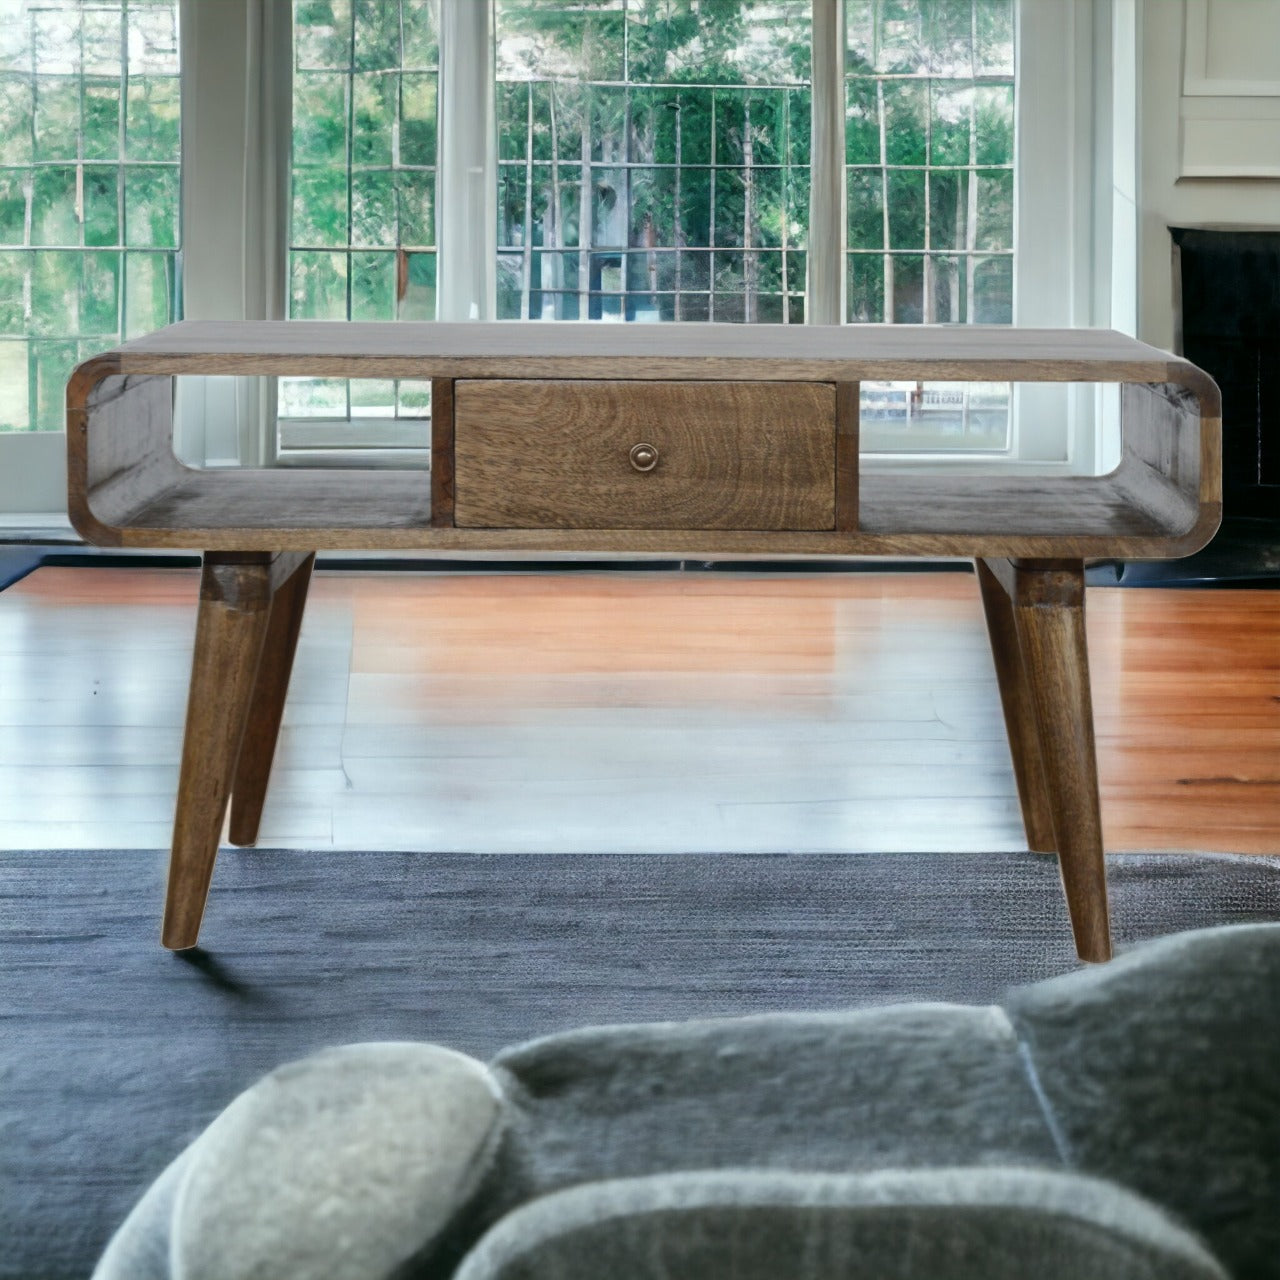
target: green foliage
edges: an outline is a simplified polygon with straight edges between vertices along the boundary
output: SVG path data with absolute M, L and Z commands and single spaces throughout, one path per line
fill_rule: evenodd
M 398 77 L 369 73 L 357 73 L 351 77 L 352 105 L 352 163 L 356 166 L 389 166 L 392 162 L 393 131 L 387 124 L 395 122 L 397 117 Z
M 352 62 L 351 0 L 295 0 L 294 17 L 295 66 L 298 70 L 313 69 L 349 69 Z
M 408 166 L 435 166 L 437 151 L 437 77 L 435 73 L 406 73 L 400 77 L 400 111 L 399 154 L 400 164 Z
M 103 83 L 86 82 L 84 92 L 84 109 L 81 128 L 81 145 L 83 157 L 87 160 L 118 160 L 120 155 L 120 87 L 117 80 Z M 166 128 L 176 128 L 176 114 L 172 121 L 166 121 Z M 166 113 L 174 110 L 174 103 L 166 101 L 165 105 Z M 133 119 L 137 122 L 137 111 Z
M 350 244 L 386 248 L 397 243 L 396 226 L 396 200 L 395 175 L 391 169 L 359 172 L 357 181 L 353 181 L 351 197 L 351 227 Z M 342 237 L 335 243 L 344 243 L 346 237 Z
M 18 165 L 30 163 L 32 156 L 32 138 L 34 115 L 34 87 L 30 77 L 17 71 L 0 70 L 0 160 L 0 165 Z
M 352 289 L 351 306 L 351 319 L 359 321 L 390 321 L 396 318 L 396 258 L 392 252 L 352 253 L 350 276 Z
M 586 242 L 594 276 L 575 284 L 608 292 L 615 252 L 626 252 L 626 289 L 656 295 L 704 287 L 718 295 L 743 298 L 741 318 L 752 317 L 752 299 L 804 287 L 788 257 L 755 250 L 803 250 L 808 217 L 809 87 L 810 51 L 807 0 L 598 0 L 580 5 L 544 0 L 499 0 L 499 70 L 499 243 L 542 254 Z M 1013 84 L 974 84 L 975 74 L 1010 75 L 1012 12 L 1009 0 L 977 0 L 976 6 L 945 0 L 850 0 L 846 143 L 849 172 L 848 245 L 879 251 L 851 266 L 851 317 L 948 318 L 963 290 L 926 287 L 926 252 L 1011 252 Z M 529 288 L 550 275 L 557 290 L 572 289 L 569 254 L 548 272 L 529 270 Z M 662 247 L 706 246 L 700 273 L 679 254 L 657 257 Z M 590 155 L 590 200 L 580 200 L 582 173 L 562 162 L 583 156 Z M 953 257 L 941 271 L 949 281 L 959 264 Z M 672 314 L 670 298 L 657 297 L 662 314 Z M 521 304 L 536 314 L 537 297 Z
M 129 77 L 126 108 L 126 155 L 129 161 L 162 161 L 177 163 L 180 157 L 179 119 L 180 111 L 180 90 L 177 76 Z
M 295 169 L 293 175 L 292 243 L 301 246 L 342 246 L 348 242 L 347 176 L 345 169 L 325 168 Z
M 69 166 L 52 166 L 32 170 L 32 204 L 33 208 L 31 244 L 62 246 L 76 245 L 80 240 L 76 204 L 76 168 Z
M 77 157 L 79 148 L 80 107 L 79 77 L 51 75 L 36 77 L 34 91 L 34 158 L 38 161 L 64 161 Z
M 338 169 L 346 168 L 347 117 L 346 100 L 348 80 L 345 74 L 337 73 L 300 71 L 295 73 L 293 89 L 293 162 L 295 166 L 312 166 L 325 165 Z
M 176 248 L 179 241 L 179 214 L 180 206 L 179 175 L 176 168 L 165 166 L 128 166 L 125 171 L 126 243 L 132 247 L 153 247 Z
M 31 170 L 18 170 L 0 171 L 0 245 L 23 245 L 25 237 L 25 224 L 28 196 L 27 191 L 32 181 Z
M 627 307 L 673 316 L 676 294 L 702 288 L 729 298 L 739 318 L 748 318 L 766 291 L 803 291 L 803 265 L 752 250 L 803 246 L 807 219 L 810 41 L 808 0 L 603 0 L 586 4 L 498 0 L 499 154 L 507 162 L 500 188 L 499 243 L 541 250 L 527 277 L 534 294 L 552 293 L 558 315 L 609 313 L 614 289 L 634 294 Z M 577 257 L 548 255 L 577 245 L 589 249 L 590 276 L 581 276 Z M 540 315 L 548 298 L 529 296 L 518 310 Z M 688 245 L 721 248 L 716 254 L 661 253 Z M 582 157 L 590 160 L 588 197 L 582 199 Z M 517 285 L 503 276 L 504 300 Z M 576 312 L 565 293 L 579 290 Z
M 57 430 L 63 426 L 63 386 L 72 366 L 91 352 L 170 322 L 177 305 L 176 251 L 179 244 L 179 114 L 175 0 L 132 0 L 128 8 L 103 0 L 88 6 L 77 0 L 42 0 L 40 5 L 9 6 L 0 58 L 0 243 L 13 247 L 0 252 L 0 363 L 0 430 Z

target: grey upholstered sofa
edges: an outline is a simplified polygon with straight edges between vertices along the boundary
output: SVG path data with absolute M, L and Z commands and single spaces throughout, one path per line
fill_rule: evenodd
M 910 1005 L 853 1012 L 587 1029 L 507 1049 L 488 1065 L 432 1045 L 390 1044 L 342 1047 L 278 1069 L 241 1096 L 159 1178 L 114 1238 L 95 1273 L 98 1280 L 241 1280 L 456 1276 L 458 1280 L 821 1280 L 844 1276 L 890 1280 L 1280 1278 L 1280 924 L 1182 934 L 1140 947 L 1109 964 L 1011 992 L 1001 1006 Z

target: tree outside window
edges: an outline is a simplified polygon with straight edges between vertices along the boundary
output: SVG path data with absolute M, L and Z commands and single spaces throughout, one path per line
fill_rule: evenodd
M 176 0 L 0 0 L 0 431 L 54 431 L 64 429 L 64 384 L 75 363 L 128 337 L 163 327 L 179 314 L 179 96 Z

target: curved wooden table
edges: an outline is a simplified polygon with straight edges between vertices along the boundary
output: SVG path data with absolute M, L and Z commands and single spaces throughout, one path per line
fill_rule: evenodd
M 1098 962 L 1111 954 L 1084 618 L 1084 562 L 1091 558 L 1162 558 L 1189 554 L 1209 541 L 1221 516 L 1220 397 L 1212 379 L 1191 364 L 1115 332 L 966 326 L 747 327 L 722 325 L 217 323 L 184 321 L 80 364 L 68 383 L 68 513 L 85 540 L 102 546 L 202 549 L 202 583 L 162 940 L 174 950 L 195 946 L 229 799 L 232 843 L 254 844 L 315 554 L 328 549 L 418 549 L 429 552 L 609 552 L 704 558 L 767 556 L 973 557 L 976 562 L 1029 847 L 1058 854 L 1078 955 Z M 859 382 L 867 380 L 1121 383 L 1122 462 L 1100 478 L 858 473 Z M 188 374 L 432 379 L 432 471 L 188 469 L 172 453 L 173 377 Z

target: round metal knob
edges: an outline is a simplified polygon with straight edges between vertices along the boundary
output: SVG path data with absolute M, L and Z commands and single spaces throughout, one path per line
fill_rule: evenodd
M 637 443 L 630 449 L 629 458 L 632 466 L 639 472 L 647 472 L 653 470 L 658 462 L 658 452 L 655 446 L 647 443 Z

